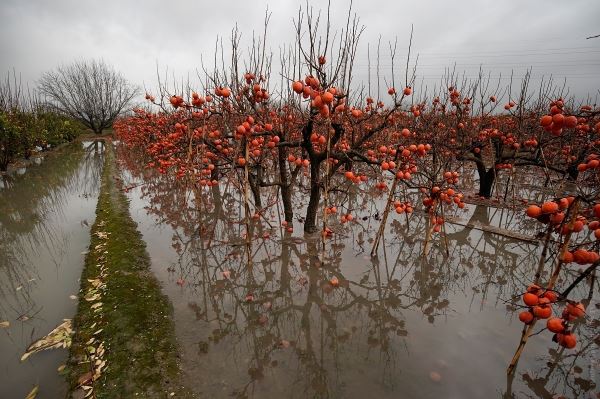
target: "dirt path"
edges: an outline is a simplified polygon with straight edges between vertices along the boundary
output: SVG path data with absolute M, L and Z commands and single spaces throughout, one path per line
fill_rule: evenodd
M 75 334 L 71 349 L 69 367 L 69 378 L 75 397 L 121 398 L 138 397 L 154 398 L 177 397 L 191 397 L 179 384 L 179 366 L 172 319 L 172 309 L 168 300 L 161 292 L 160 285 L 150 270 L 150 260 L 137 227 L 129 215 L 128 203 L 119 186 L 111 140 L 106 140 L 105 162 L 95 221 L 91 231 L 92 237 L 81 281 L 78 312 L 75 319 Z

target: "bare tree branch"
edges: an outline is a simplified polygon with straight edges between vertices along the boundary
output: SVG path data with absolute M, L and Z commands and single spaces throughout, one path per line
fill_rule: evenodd
M 103 61 L 92 60 L 77 62 L 67 66 L 60 66 L 56 70 L 45 73 L 40 80 L 39 85 L 40 92 L 47 97 L 50 104 L 59 111 L 79 121 L 99 135 L 105 129 L 111 127 L 114 120 L 121 114 L 126 111 L 132 100 L 139 91 L 137 87 L 128 83 L 123 76 Z

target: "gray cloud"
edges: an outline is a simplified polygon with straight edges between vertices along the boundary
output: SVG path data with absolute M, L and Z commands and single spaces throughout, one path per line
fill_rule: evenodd
M 228 0 L 214 1 L 104 1 L 100 2 L 60 0 L 50 2 L 42 0 L 19 1 L 5 0 L 0 5 L 0 72 L 5 72 L 14 67 L 30 85 L 45 71 L 63 63 L 85 58 L 101 58 L 113 65 L 133 82 L 153 86 L 156 80 L 156 63 L 178 76 L 194 74 L 202 58 L 211 66 L 216 36 L 227 37 L 237 22 L 246 46 L 254 33 L 260 34 L 266 8 L 273 14 L 269 28 L 269 46 L 276 52 L 282 43 L 288 43 L 294 39 L 293 19 L 304 2 L 263 0 L 245 2 Z M 415 33 L 412 50 L 419 55 L 418 75 L 428 84 L 436 83 L 445 66 L 454 65 L 468 76 L 474 76 L 480 65 L 495 76 L 509 76 L 511 69 L 518 78 L 531 66 L 535 83 L 543 75 L 567 80 L 572 93 L 579 97 L 596 94 L 600 86 L 600 39 L 584 40 L 588 36 L 600 33 L 597 17 L 600 13 L 600 2 L 577 0 L 571 2 L 548 0 L 512 1 L 479 0 L 406 2 L 402 1 L 372 1 L 356 0 L 353 7 L 366 27 L 356 68 L 357 79 L 367 79 L 366 47 L 368 43 L 373 54 L 380 34 L 382 38 L 381 66 L 384 73 L 390 73 L 390 60 L 387 42 L 398 37 L 399 69 L 403 62 L 412 22 Z M 332 0 L 333 27 L 342 28 L 349 2 L 345 0 Z M 314 2 L 314 8 L 325 7 L 324 2 Z

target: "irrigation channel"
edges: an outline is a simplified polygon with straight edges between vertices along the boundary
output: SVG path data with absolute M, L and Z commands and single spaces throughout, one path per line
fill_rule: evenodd
M 24 361 L 20 360 L 26 349 L 33 341 L 45 335 L 65 319 L 72 319 L 77 309 L 77 297 L 84 260 L 90 241 L 90 228 L 94 222 L 96 205 L 103 162 L 103 144 L 98 142 L 77 142 L 37 159 L 28 166 L 14 169 L 8 174 L 0 177 L 0 320 L 10 325 L 0 329 L 0 398 L 23 398 L 36 386 L 40 387 L 38 397 L 55 398 L 65 397 L 68 391 L 67 383 L 57 370 L 68 359 L 68 349 L 57 349 L 41 352 Z

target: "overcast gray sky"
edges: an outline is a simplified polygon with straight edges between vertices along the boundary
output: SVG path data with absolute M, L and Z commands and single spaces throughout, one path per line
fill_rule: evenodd
M 187 0 L 90 1 L 78 0 L 0 0 L 0 71 L 5 73 L 14 67 L 26 82 L 34 82 L 44 71 L 77 59 L 102 58 L 119 70 L 134 83 L 151 87 L 156 83 L 156 64 L 181 77 L 199 68 L 201 55 L 212 61 L 215 37 L 229 35 L 233 26 L 237 23 L 245 39 L 251 38 L 253 31 L 260 32 L 266 7 L 273 13 L 268 33 L 269 45 L 276 53 L 281 44 L 293 41 L 294 31 L 292 20 L 303 2 L 287 0 L 219 1 Z M 586 37 L 600 34 L 600 0 L 564 0 L 480 0 L 432 1 L 354 0 L 354 9 L 366 29 L 361 40 L 361 56 L 357 63 L 357 78 L 365 78 L 367 69 L 366 50 L 369 43 L 373 52 L 380 34 L 382 38 L 382 73 L 389 72 L 388 41 L 398 38 L 399 55 L 404 56 L 410 32 L 410 23 L 414 24 L 413 51 L 419 54 L 418 77 L 430 82 L 437 81 L 445 66 L 456 64 L 457 70 L 465 71 L 467 76 L 474 76 L 480 65 L 494 76 L 508 76 L 512 69 L 516 77 L 522 77 L 529 66 L 533 68 L 534 85 L 542 75 L 566 79 L 572 93 L 579 97 L 589 95 L 596 96 L 600 87 L 600 38 L 587 40 Z M 342 28 L 348 5 L 348 0 L 332 0 L 332 18 L 334 28 Z M 327 6 L 326 2 L 312 1 L 312 5 L 317 9 Z

